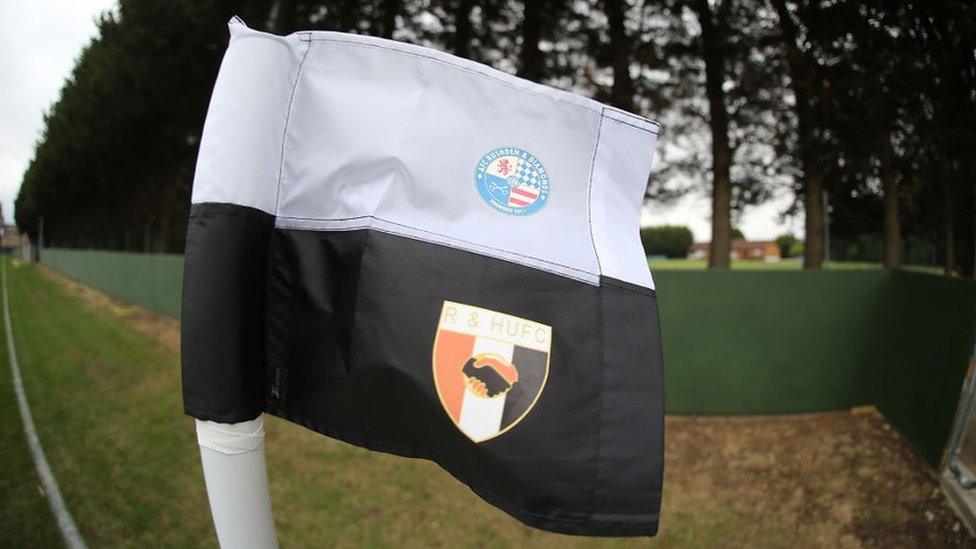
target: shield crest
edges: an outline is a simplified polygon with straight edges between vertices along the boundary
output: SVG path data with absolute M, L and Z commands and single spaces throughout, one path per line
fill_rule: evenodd
M 451 301 L 444 301 L 434 343 L 432 360 L 435 385 L 441 402 L 446 412 L 458 429 L 474 442 L 483 442 L 507 432 L 529 414 L 543 391 L 548 375 L 552 335 L 552 328 L 548 325 L 500 312 Z

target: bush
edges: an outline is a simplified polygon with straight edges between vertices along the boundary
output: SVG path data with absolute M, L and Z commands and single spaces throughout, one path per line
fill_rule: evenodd
M 682 258 L 686 257 L 689 247 L 693 244 L 694 240 L 691 230 L 685 226 L 669 226 L 648 227 L 640 230 L 641 239 L 646 255 L 652 255 L 665 256 L 669 258 Z
M 789 233 L 776 237 L 776 242 L 780 250 L 780 256 L 784 259 L 792 257 L 796 255 L 802 255 L 802 242 L 793 235 Z M 799 253 L 794 253 L 796 252 L 795 248 L 798 243 L 800 247 Z

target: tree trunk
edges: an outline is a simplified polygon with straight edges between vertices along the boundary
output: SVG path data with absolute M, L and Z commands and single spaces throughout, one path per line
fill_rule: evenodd
M 460 57 L 467 58 L 471 58 L 470 51 L 473 31 L 471 22 L 472 0 L 458 0 L 454 14 L 454 21 L 455 31 L 449 38 L 449 46 L 454 54 Z
M 809 163 L 803 161 L 804 171 L 804 187 L 805 221 L 804 268 L 809 269 L 820 269 L 823 265 L 825 254 L 825 243 L 824 234 L 825 230 L 824 219 L 823 184 L 819 171 L 815 169 L 808 170 L 804 167 Z
M 338 30 L 346 32 L 355 32 L 359 30 L 359 18 L 362 14 L 362 9 L 359 3 L 351 0 L 346 0 L 337 3 L 337 10 L 334 17 L 330 15 L 329 19 L 332 23 L 338 25 Z
M 151 221 L 148 217 L 144 222 L 143 233 L 142 246 L 140 251 L 145 252 L 151 252 L 152 232 L 152 228 Z
M 519 67 L 517 71 L 518 76 L 534 81 L 540 81 L 544 73 L 543 59 L 539 46 L 542 29 L 542 16 L 543 2 L 527 0 L 523 2 L 524 8 L 524 14 L 520 32 L 522 41 L 519 56 Z
M 401 9 L 402 0 L 383 0 L 381 3 L 381 19 L 380 23 L 379 36 L 389 39 L 392 37 L 396 27 L 396 17 L 399 13 Z
M 269 31 L 280 34 L 287 34 L 294 31 L 295 21 L 295 0 L 276 0 L 270 7 L 267 25 Z
M 712 11 L 707 0 L 698 0 L 694 6 L 702 29 L 701 41 L 706 77 L 706 93 L 709 105 L 709 120 L 711 131 L 712 167 L 712 236 L 709 255 L 708 267 L 724 269 L 730 267 L 731 241 L 731 184 L 730 171 L 732 154 L 728 134 L 729 120 L 723 86 L 725 78 L 725 41 L 713 18 Z
M 899 186 L 894 165 L 894 155 L 886 138 L 883 144 L 884 149 L 882 153 L 880 169 L 883 191 L 883 267 L 892 268 L 899 266 L 901 262 L 902 241 L 901 236 L 899 208 Z
M 157 253 L 165 253 L 169 251 L 169 239 L 170 217 L 169 212 L 165 212 L 160 215 L 158 229 L 158 236 Z
M 824 222 L 823 181 L 818 164 L 820 156 L 819 144 L 815 131 L 815 113 L 811 104 L 812 90 L 812 83 L 815 79 L 815 71 L 813 65 L 809 63 L 797 44 L 797 31 L 784 0 L 772 0 L 772 5 L 777 13 L 790 75 L 790 85 L 795 97 L 795 108 L 797 119 L 798 142 L 804 192 L 805 220 L 805 247 L 804 268 L 821 268 L 824 261 Z
M 631 57 L 631 43 L 626 31 L 626 25 L 625 0 L 604 0 L 603 4 L 605 13 L 608 19 L 613 72 L 614 78 L 611 93 L 611 105 L 629 111 L 634 111 L 634 84 L 630 73 Z
M 943 185 L 946 203 L 944 243 L 945 248 L 944 259 L 944 276 L 952 276 L 955 272 L 955 265 L 956 261 L 955 254 L 955 238 L 953 194 L 950 183 L 944 182 Z

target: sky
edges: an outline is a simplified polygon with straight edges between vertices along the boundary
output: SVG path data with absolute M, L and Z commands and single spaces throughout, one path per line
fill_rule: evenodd
M 10 223 L 13 219 L 13 205 L 26 167 L 33 154 L 33 148 L 42 131 L 44 114 L 56 99 L 80 52 L 96 32 L 95 19 L 98 14 L 114 7 L 114 0 L 0 0 L 0 203 L 4 217 Z M 652 204 L 643 207 L 641 225 L 679 224 L 690 226 L 698 242 L 709 241 L 710 207 L 708 197 L 699 194 L 688 196 L 670 206 Z M 763 205 L 747 209 L 737 224 L 747 238 L 754 240 L 770 240 L 788 231 L 802 236 L 802 222 L 796 219 L 783 221 L 778 216 L 790 204 L 789 196 L 781 196 Z
M 96 32 L 95 16 L 115 6 L 115 0 L 0 0 L 0 202 L 5 221 L 13 222 L 13 206 L 24 172 L 43 127 L 43 115 L 56 99 L 65 79 L 69 75 L 78 54 Z
M 685 225 L 691 229 L 697 242 L 710 242 L 710 227 L 711 212 L 710 197 L 703 194 L 689 194 L 674 204 L 664 205 L 649 203 L 642 208 L 641 219 L 641 226 L 672 225 Z M 742 231 L 743 235 L 750 240 L 773 240 L 782 234 L 789 233 L 802 238 L 804 231 L 802 216 L 784 219 L 779 215 L 791 205 L 793 197 L 787 194 L 782 194 L 759 206 L 747 207 L 738 220 L 734 220 L 734 226 Z

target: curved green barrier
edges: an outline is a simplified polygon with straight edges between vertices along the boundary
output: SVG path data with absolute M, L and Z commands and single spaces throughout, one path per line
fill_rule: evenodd
M 666 409 L 677 414 L 781 414 L 843 409 L 873 403 L 912 441 L 933 465 L 937 464 L 951 428 L 956 404 L 976 334 L 976 282 L 920 273 L 878 270 L 778 271 L 662 271 L 655 273 L 664 336 Z M 51 268 L 110 295 L 172 317 L 179 317 L 182 268 L 181 255 L 53 249 L 44 249 L 41 260 Z

